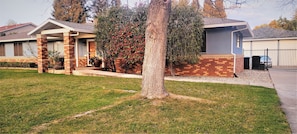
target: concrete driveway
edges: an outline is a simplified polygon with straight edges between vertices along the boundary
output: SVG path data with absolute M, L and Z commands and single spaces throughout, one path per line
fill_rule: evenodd
M 272 80 L 276 89 L 276 90 L 281 102 L 281 106 L 286 115 L 287 119 L 287 120 L 289 123 L 293 134 L 297 134 L 297 69 L 293 70 L 294 69 L 289 70 L 283 69 L 270 69 L 269 72 Z

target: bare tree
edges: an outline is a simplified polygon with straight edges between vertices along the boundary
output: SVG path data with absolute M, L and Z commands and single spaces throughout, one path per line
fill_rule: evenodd
M 14 20 L 10 19 L 7 21 L 7 25 L 14 25 L 18 23 Z
M 165 89 L 164 84 L 165 59 L 166 53 L 167 32 L 167 28 L 171 7 L 171 0 L 151 0 L 149 8 L 147 22 L 147 26 L 145 34 L 145 52 L 143 65 L 143 69 L 142 90 L 141 95 L 145 97 L 150 99 L 159 98 L 163 98 L 169 95 L 168 94 Z

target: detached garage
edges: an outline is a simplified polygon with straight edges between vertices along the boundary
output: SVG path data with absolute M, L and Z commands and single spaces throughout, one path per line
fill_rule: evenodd
M 297 31 L 291 31 L 280 29 L 276 29 L 268 27 L 264 27 L 259 29 L 253 30 L 254 36 L 253 38 L 244 38 L 243 42 L 244 56 L 244 57 L 261 56 L 268 55 L 271 59 L 273 68 L 274 67 L 297 67 Z

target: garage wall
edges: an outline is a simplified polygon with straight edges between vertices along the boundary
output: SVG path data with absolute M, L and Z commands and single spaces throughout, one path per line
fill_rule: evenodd
M 276 39 L 272 40 L 253 40 L 245 41 L 243 42 L 244 56 L 245 57 L 260 56 L 265 55 L 265 51 L 268 47 L 268 56 L 271 58 L 273 67 L 274 66 L 297 66 L 297 39 Z

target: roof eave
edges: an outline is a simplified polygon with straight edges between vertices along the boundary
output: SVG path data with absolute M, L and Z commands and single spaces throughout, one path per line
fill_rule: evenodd
M 4 40 L 0 40 L 1 43 L 7 42 L 11 42 L 22 41 L 36 41 L 36 38 L 24 38 L 20 39 L 10 39 Z
M 243 41 L 262 41 L 275 40 L 297 40 L 297 37 L 287 37 L 283 38 L 260 38 L 254 39 L 256 38 L 243 39 Z
M 47 19 L 47 20 L 37 27 L 28 33 L 27 35 L 36 35 L 39 30 L 43 27 L 49 23 L 55 24 L 56 25 L 62 27 L 71 31 L 75 31 L 75 29 L 66 25 L 60 23 L 55 21 L 52 19 Z
M 236 22 L 232 23 L 227 23 L 213 24 L 208 24 L 204 25 L 204 28 L 213 28 L 224 27 L 237 26 L 244 25 L 248 25 L 247 22 Z

